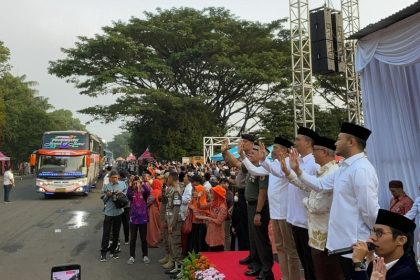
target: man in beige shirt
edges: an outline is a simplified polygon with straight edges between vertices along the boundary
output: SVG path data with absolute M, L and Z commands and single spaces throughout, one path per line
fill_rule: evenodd
M 310 191 L 309 197 L 302 200 L 308 212 L 308 224 L 309 244 L 311 251 L 315 271 L 316 279 L 319 280 L 344 279 L 340 265 L 338 256 L 328 256 L 327 252 L 325 248 L 327 239 L 329 217 L 333 196 L 331 191 L 319 192 L 315 192 L 303 184 L 297 177 L 295 173 L 291 172 L 286 168 L 285 161 L 282 159 L 282 169 L 292 184 L 304 190 Z M 329 138 L 320 136 L 315 139 L 313 151 L 315 162 L 321 166 L 317 173 L 317 177 L 322 177 L 338 168 L 335 158 L 335 141 Z

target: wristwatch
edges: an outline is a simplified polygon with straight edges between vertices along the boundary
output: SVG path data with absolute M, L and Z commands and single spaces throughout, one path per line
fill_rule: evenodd
M 360 261 L 358 262 L 354 262 L 353 265 L 355 270 L 358 271 L 366 271 L 367 269 L 367 267 L 364 261 Z

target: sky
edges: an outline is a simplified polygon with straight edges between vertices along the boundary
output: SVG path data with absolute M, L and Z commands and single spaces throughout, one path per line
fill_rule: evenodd
M 254 21 L 267 22 L 289 16 L 289 0 L 283 0 L 15 0 L 2 1 L 0 8 L 0 40 L 11 50 L 11 57 L 12 73 L 16 75 L 26 75 L 28 81 L 35 81 L 39 84 L 35 88 L 41 96 L 47 97 L 55 109 L 67 109 L 72 111 L 75 116 L 85 123 L 91 120 L 90 116 L 77 113 L 80 109 L 92 106 L 110 104 L 115 100 L 115 96 L 101 96 L 93 98 L 79 94 L 76 88 L 64 80 L 48 74 L 49 61 L 53 61 L 64 57 L 61 48 L 72 48 L 78 36 L 84 36 L 91 37 L 101 32 L 101 28 L 119 20 L 126 22 L 132 17 L 143 17 L 143 11 L 153 12 L 159 7 L 165 9 L 176 7 L 189 7 L 200 9 L 207 7 L 224 7 L 228 9 L 239 18 Z M 380 20 L 417 1 L 415 0 L 399 0 L 398 2 L 389 0 L 359 0 L 360 28 Z M 98 121 L 92 122 L 87 126 L 88 130 L 96 134 L 107 141 L 111 141 L 114 135 L 121 133 L 122 120 L 117 120 L 113 123 L 105 124 Z M 327 1 L 309 0 L 310 9 L 318 8 Z M 335 9 L 340 9 L 340 1 L 334 0 L 330 1 Z

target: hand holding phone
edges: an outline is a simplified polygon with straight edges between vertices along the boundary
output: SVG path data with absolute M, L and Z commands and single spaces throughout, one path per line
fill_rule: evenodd
M 68 264 L 64 265 L 60 265 L 52 267 L 51 272 L 51 280 L 81 280 L 81 266 L 78 264 Z

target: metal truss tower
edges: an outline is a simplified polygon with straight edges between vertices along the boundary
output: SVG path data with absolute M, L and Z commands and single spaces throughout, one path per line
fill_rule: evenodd
M 358 124 L 362 124 L 361 97 L 359 83 L 359 78 L 355 69 L 355 58 L 356 40 L 348 40 L 345 43 L 345 55 L 346 69 L 345 73 L 346 85 L 346 102 L 348 114 L 348 121 Z M 341 6 L 343 18 L 344 32 L 344 37 L 346 38 L 360 30 L 360 26 L 359 9 L 358 0 L 341 0 Z
M 292 88 L 294 100 L 294 108 L 295 134 L 296 134 L 298 126 L 303 126 L 315 129 L 315 121 L 313 97 L 312 75 L 311 52 L 311 45 L 309 25 L 309 11 L 308 0 L 289 0 L 290 10 L 291 49 L 292 59 Z
M 203 145 L 204 159 L 205 163 L 211 162 L 211 158 L 214 154 L 214 147 L 217 146 L 222 146 L 223 143 L 226 138 L 228 138 L 230 144 L 237 144 L 241 138 L 239 137 L 203 137 Z

